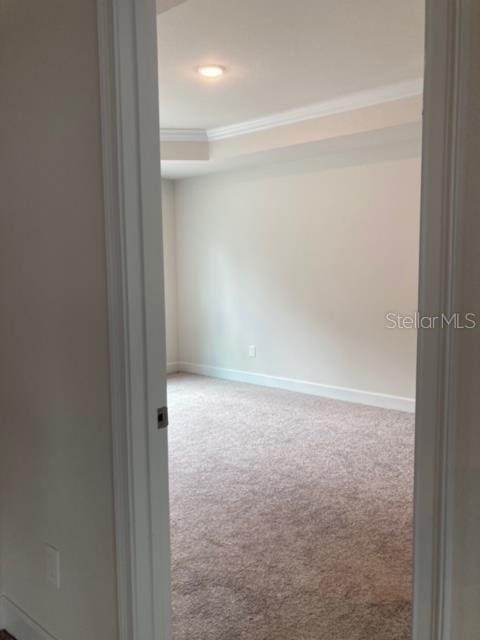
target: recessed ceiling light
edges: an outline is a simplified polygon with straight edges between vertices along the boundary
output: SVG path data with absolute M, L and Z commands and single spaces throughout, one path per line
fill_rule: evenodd
M 225 74 L 225 68 L 219 65 L 206 65 L 198 67 L 198 73 L 203 76 L 209 78 L 217 78 Z

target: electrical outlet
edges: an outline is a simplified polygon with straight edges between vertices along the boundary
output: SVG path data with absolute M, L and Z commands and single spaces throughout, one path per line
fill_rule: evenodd
M 46 581 L 53 585 L 59 590 L 61 582 L 60 577 L 60 554 L 59 550 L 49 544 L 45 544 L 46 575 Z
M 256 357 L 256 346 L 254 345 L 250 345 L 249 348 L 249 357 L 253 357 L 252 358 Z

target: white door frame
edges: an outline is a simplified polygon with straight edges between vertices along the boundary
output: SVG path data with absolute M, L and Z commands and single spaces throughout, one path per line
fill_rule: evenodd
M 166 369 L 163 296 L 163 276 L 155 0 L 97 0 L 98 13 L 109 315 L 116 541 L 120 640 L 170 640 L 170 584 L 167 431 L 157 428 L 157 408 L 166 404 Z M 462 276 L 455 258 L 461 221 L 457 211 L 459 192 L 458 170 L 462 148 L 457 135 L 462 125 L 460 83 L 466 81 L 470 20 L 469 12 L 477 10 L 470 0 L 427 0 L 425 111 L 423 161 L 420 285 L 420 311 L 426 313 L 453 312 L 458 297 L 455 285 Z M 459 453 L 449 447 L 456 425 L 453 420 L 455 371 L 453 365 L 456 341 L 452 330 L 419 332 L 418 362 L 415 509 L 414 640 L 457 640 L 449 622 L 451 601 L 446 595 L 455 585 L 448 559 L 452 557 L 452 512 L 450 506 L 453 456 Z
M 478 374 L 465 357 L 465 342 L 471 351 L 478 342 L 478 330 L 465 332 L 451 328 L 419 331 L 417 369 L 415 497 L 414 609 L 413 630 L 414 640 L 468 640 L 478 636 L 480 625 L 480 580 L 478 556 L 473 553 L 478 547 L 479 510 L 471 505 L 478 504 L 480 483 L 478 465 L 473 467 L 469 461 L 474 453 L 480 415 Z M 468 313 L 477 310 L 479 265 L 478 248 L 468 255 L 468 238 L 478 230 L 479 190 L 473 184 L 480 157 L 478 114 L 480 110 L 479 74 L 480 4 L 475 0 L 427 0 L 426 27 L 426 57 L 424 102 L 419 309 L 420 313 L 429 316 L 445 313 L 448 318 L 456 312 Z M 477 541 L 475 547 L 464 549 L 473 534 Z
M 158 78 L 155 0 L 97 0 L 103 158 L 111 387 L 114 505 L 115 513 L 119 640 L 168 640 L 170 636 L 170 581 L 167 430 L 157 426 L 157 409 L 166 406 L 166 363 L 163 260 L 158 105 Z

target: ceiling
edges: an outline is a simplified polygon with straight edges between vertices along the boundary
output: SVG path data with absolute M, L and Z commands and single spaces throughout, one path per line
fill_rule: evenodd
M 208 129 L 222 127 L 286 110 L 326 101 L 345 95 L 421 77 L 423 73 L 423 40 L 424 0 L 188 0 L 158 15 L 160 110 L 161 128 Z M 196 72 L 198 65 L 216 62 L 227 67 L 227 73 L 220 81 L 202 79 Z

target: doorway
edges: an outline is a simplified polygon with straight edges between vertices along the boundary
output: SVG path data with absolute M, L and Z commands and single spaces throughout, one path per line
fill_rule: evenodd
M 107 218 L 107 242 L 109 250 L 109 279 L 113 367 L 114 443 L 117 530 L 118 536 L 119 597 L 121 616 L 120 637 L 169 637 L 168 519 L 166 515 L 166 441 L 163 426 L 158 424 L 158 406 L 165 402 L 164 374 L 156 375 L 158 363 L 165 362 L 165 346 L 157 336 L 163 322 L 161 299 L 163 278 L 158 279 L 158 220 L 159 182 L 152 159 L 158 158 L 158 138 L 151 134 L 158 126 L 155 92 L 155 31 L 150 4 L 136 3 L 134 7 L 125 2 L 124 10 L 115 10 L 113 23 L 100 13 L 101 43 L 106 43 L 103 65 L 103 123 L 107 168 L 112 179 L 106 182 Z M 438 637 L 453 601 L 443 599 L 445 574 L 441 568 L 454 542 L 445 523 L 453 517 L 447 497 L 452 480 L 447 462 L 447 434 L 453 435 L 455 424 L 451 419 L 455 401 L 442 402 L 446 391 L 455 387 L 450 332 L 420 333 L 417 405 L 415 532 L 416 540 L 413 638 Z M 423 313 L 452 308 L 452 297 L 446 294 L 458 266 L 452 265 L 447 279 L 444 269 L 449 260 L 444 248 L 455 246 L 459 235 L 451 235 L 454 203 L 440 186 L 446 175 L 454 176 L 454 161 L 463 153 L 462 147 L 453 147 L 447 124 L 452 124 L 452 104 L 463 100 L 453 89 L 460 74 L 467 74 L 460 60 L 459 33 L 469 32 L 475 23 L 468 20 L 469 12 L 444 1 L 427 4 L 427 51 L 424 141 L 424 176 L 421 237 L 420 308 Z M 116 122 L 112 115 L 112 106 L 122 105 L 119 112 L 121 137 L 116 137 Z M 454 577 L 459 589 L 463 589 L 460 572 Z M 452 128 L 463 126 L 466 121 L 460 117 Z M 449 458 L 459 455 L 457 450 L 449 452 Z M 474 620 L 463 620 L 462 629 Z M 439 223 L 436 217 L 440 209 L 443 213 Z M 113 89 L 106 81 L 115 78 Z M 114 171 L 118 159 L 120 175 Z M 120 204 L 116 217 L 115 203 Z
M 344 5 L 305 1 L 301 13 L 292 2 L 252 3 L 185 2 L 158 16 L 160 120 L 166 298 L 168 383 L 173 607 L 173 638 L 286 637 L 411 638 L 411 611 L 416 330 L 394 325 L 417 306 L 424 6 L 418 2 L 369 7 L 357 5 L 346 13 Z M 372 69 L 372 51 L 382 62 Z M 328 60 L 340 60 L 333 71 Z

